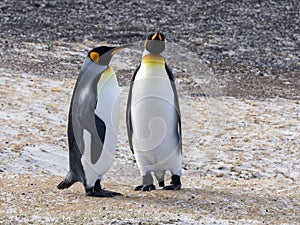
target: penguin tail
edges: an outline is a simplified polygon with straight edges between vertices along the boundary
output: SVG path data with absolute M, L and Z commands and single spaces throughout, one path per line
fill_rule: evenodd
M 57 186 L 58 189 L 64 189 L 68 188 L 77 181 L 76 180 L 76 179 L 73 178 L 74 174 L 71 170 L 67 175 L 64 180 L 60 182 Z
M 65 189 L 70 187 L 74 182 L 70 182 L 66 177 L 64 180 L 60 182 L 57 186 L 58 189 Z

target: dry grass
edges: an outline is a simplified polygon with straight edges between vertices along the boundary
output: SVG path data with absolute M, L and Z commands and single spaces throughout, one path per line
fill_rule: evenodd
M 181 109 L 183 117 L 183 141 L 184 157 L 183 190 L 176 192 L 159 190 L 145 193 L 133 191 L 134 186 L 139 184 L 138 171 L 128 148 L 124 118 L 124 107 L 122 107 L 119 141 L 114 165 L 103 183 L 105 188 L 121 192 L 123 196 L 109 199 L 86 197 L 81 184 L 77 184 L 67 190 L 60 191 L 55 188 L 62 177 L 50 175 L 58 172 L 62 167 L 67 168 L 66 135 L 66 121 L 68 108 L 66 104 L 69 100 L 74 80 L 66 79 L 60 81 L 38 77 L 27 74 L 18 75 L 10 71 L 1 71 L 1 90 L 2 112 L 0 120 L 3 132 L 0 138 L 1 196 L 0 224 L 72 224 L 202 224 L 296 224 L 300 222 L 299 159 L 299 129 L 298 122 L 299 102 L 295 100 L 281 99 L 268 99 L 261 101 L 230 98 L 193 98 L 181 95 Z M 126 87 L 122 95 L 122 105 L 126 105 Z M 54 161 L 61 158 L 64 164 Z M 46 156 L 49 161 L 44 161 Z
M 145 193 L 133 191 L 133 185 L 126 185 L 108 182 L 104 182 L 104 186 L 123 193 L 122 197 L 106 198 L 100 198 L 86 197 L 83 193 L 82 185 L 78 183 L 69 189 L 62 191 L 57 190 L 55 186 L 63 178 L 56 176 L 51 176 L 43 174 L 31 175 L 1 174 L 1 209 L 0 216 L 1 224 L 28 224 L 33 223 L 74 224 L 138 224 L 194 224 L 198 223 L 211 224 L 214 220 L 218 224 L 297 224 L 300 218 L 299 186 L 287 179 L 268 179 L 236 180 L 220 178 L 203 177 L 194 181 L 183 180 L 186 184 L 181 191 L 176 192 L 159 190 Z

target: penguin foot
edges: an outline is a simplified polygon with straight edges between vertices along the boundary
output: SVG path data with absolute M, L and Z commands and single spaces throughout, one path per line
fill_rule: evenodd
M 171 185 L 166 186 L 162 189 L 167 190 L 180 190 L 181 188 L 180 176 L 176 175 L 172 175 L 171 181 Z
M 135 188 L 135 191 L 148 191 L 155 190 L 156 189 L 155 185 L 151 184 L 147 185 L 140 185 Z
M 119 195 L 123 195 L 120 193 L 111 191 L 102 189 L 100 182 L 100 180 L 97 180 L 95 183 L 94 187 L 87 189 L 86 190 L 86 194 L 87 196 L 100 197 L 113 197 Z
M 136 187 L 135 190 L 136 191 L 141 191 L 143 187 L 143 185 L 140 185 Z
M 166 186 L 162 189 L 165 190 L 180 190 L 181 189 L 181 185 L 176 185 L 173 184 Z
M 159 183 L 159 187 L 164 187 L 165 185 L 164 181 L 160 181 Z
M 110 191 L 102 189 L 96 191 L 92 189 L 95 189 L 93 188 L 86 190 L 86 196 L 99 197 L 112 197 L 120 195 L 122 195 L 121 193 Z

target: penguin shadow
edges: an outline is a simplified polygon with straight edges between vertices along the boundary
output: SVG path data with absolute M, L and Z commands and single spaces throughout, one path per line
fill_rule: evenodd
M 217 205 L 223 204 L 221 199 L 218 202 L 207 197 L 207 196 L 218 195 L 210 191 L 205 190 L 201 188 L 184 187 L 180 190 L 168 190 L 158 189 L 150 191 L 135 191 L 131 185 L 130 191 L 125 191 L 123 196 L 118 197 L 118 201 L 126 202 L 131 205 L 135 205 L 135 206 L 145 210 L 152 208 L 159 210 L 174 211 L 174 210 L 179 212 L 183 210 L 189 212 L 199 212 L 203 210 L 213 212 L 218 210 Z
M 151 209 L 171 211 L 175 212 L 202 213 L 217 215 L 224 212 L 229 217 L 235 218 L 242 215 L 266 219 L 276 219 L 280 220 L 280 215 L 288 212 L 289 208 L 284 201 L 280 201 L 280 196 L 270 196 L 266 193 L 258 193 L 253 188 L 245 189 L 241 192 L 242 187 L 233 187 L 221 185 L 219 186 L 205 186 L 201 187 L 183 186 L 181 190 L 164 190 L 160 188 L 150 191 L 134 191 L 135 186 L 131 184 L 117 183 L 109 181 L 103 183 L 105 188 L 119 192 L 123 195 L 110 198 L 101 198 L 86 196 L 82 191 L 82 187 L 80 183 L 75 184 L 71 189 L 62 196 L 63 202 L 70 201 L 75 201 L 81 204 L 100 204 L 104 203 L 114 207 L 116 204 L 120 207 L 126 208 L 128 207 L 143 211 Z
M 132 185 L 108 182 L 103 182 L 104 189 L 109 188 L 109 190 L 120 192 L 122 195 L 115 196 L 111 198 L 105 198 L 90 196 L 85 195 L 85 194 L 80 183 L 74 184 L 72 188 L 65 192 L 61 197 L 66 201 L 74 201 L 75 198 L 77 202 L 85 203 L 96 202 L 111 202 L 111 204 L 118 204 L 123 205 L 124 202 L 126 205 L 139 206 L 142 208 L 145 206 L 161 207 L 159 206 L 184 208 L 193 207 L 200 207 L 199 199 L 201 199 L 204 192 L 203 189 L 199 188 L 184 187 L 180 190 L 165 190 L 161 188 L 157 188 L 156 190 L 148 191 L 134 191 L 134 185 Z
M 286 210 L 285 205 L 278 202 L 276 198 L 272 198 L 259 194 L 252 193 L 253 189 L 244 192 L 236 191 L 222 187 L 216 189 L 207 187 L 206 188 L 194 187 L 184 187 L 180 190 L 175 191 L 158 189 L 148 192 L 134 191 L 131 186 L 131 191 L 118 198 L 121 200 L 125 199 L 126 201 L 142 206 L 152 206 L 155 208 L 163 207 L 167 210 L 169 209 L 181 211 L 183 210 L 188 212 L 218 214 L 221 212 L 225 212 L 230 217 L 234 217 L 242 215 L 248 215 L 260 217 L 262 216 L 270 219 L 275 217 L 279 219 L 279 214 L 274 213 L 279 210 Z
M 185 202 L 190 201 L 196 199 L 203 194 L 203 189 L 199 188 L 184 187 L 179 190 L 165 190 L 162 188 L 158 188 L 158 186 L 155 190 L 147 191 L 136 191 L 132 185 L 127 185 L 120 191 L 122 192 L 123 190 L 123 195 L 118 197 L 118 198 L 122 199 L 126 199 L 126 201 L 133 201 L 136 203 L 140 202 L 142 203 L 147 202 L 148 199 L 150 201 L 149 202 L 161 204 L 165 204 L 167 203 L 173 205 L 183 201 Z

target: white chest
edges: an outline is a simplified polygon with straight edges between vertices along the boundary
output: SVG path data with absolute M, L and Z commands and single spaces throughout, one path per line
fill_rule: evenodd
M 177 133 L 178 117 L 174 100 L 174 93 L 170 81 L 163 64 L 156 65 L 146 64 L 142 64 L 137 74 L 132 88 L 131 109 L 131 116 L 133 131 L 133 142 L 135 149 L 152 150 L 156 149 L 160 151 L 159 149 L 165 149 L 174 144 L 169 140 L 174 140 Z

